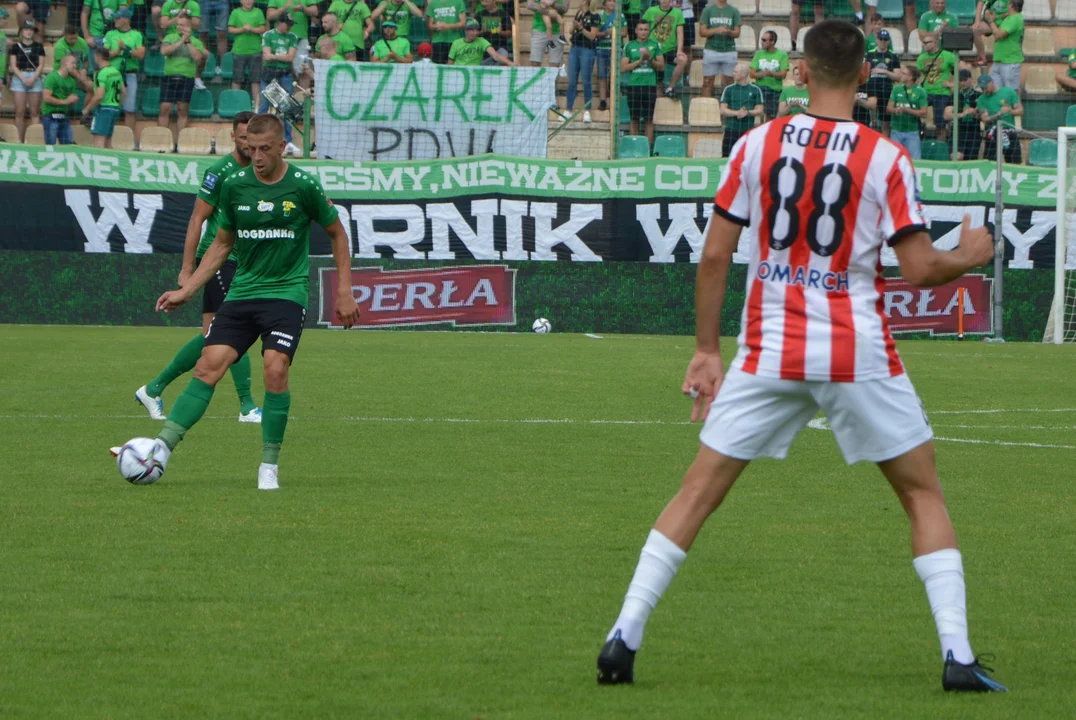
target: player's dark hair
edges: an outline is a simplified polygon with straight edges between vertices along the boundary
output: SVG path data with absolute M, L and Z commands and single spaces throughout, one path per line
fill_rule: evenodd
M 637 27 L 640 25 L 645 25 L 649 28 L 651 27 L 651 23 L 650 22 L 646 20 L 641 19 L 639 20 L 638 20 L 636 25 Z
M 74 35 L 76 36 L 80 34 L 80 28 L 75 25 L 70 24 L 65 26 L 64 31 L 64 37 Z
M 909 73 L 910 80 L 914 84 L 918 82 L 920 73 L 918 68 L 915 66 L 909 65 L 904 67 L 905 71 Z
M 271 133 L 283 140 L 284 134 L 284 127 L 280 118 L 275 115 L 266 113 L 253 115 L 248 124 L 248 134 L 253 135 Z
M 883 18 L 880 14 L 876 13 L 872 13 L 868 18 L 869 22 L 874 23 L 878 22 L 883 20 Z
M 859 84 L 858 76 L 864 62 L 865 52 L 865 37 L 852 23 L 840 20 L 826 20 L 812 26 L 806 35 L 803 45 L 804 58 L 810 75 L 819 86 L 831 88 L 842 88 Z
M 244 111 L 237 113 L 233 120 L 233 132 L 235 132 L 240 124 L 249 124 L 250 120 L 255 116 L 255 113 L 248 111 Z
M 763 36 L 770 36 L 770 39 L 776 42 L 777 38 L 776 32 L 772 30 L 767 30 L 763 32 Z
M 1024 0 L 1010 0 L 1009 6 L 1015 9 L 1017 13 L 1022 12 L 1024 5 Z

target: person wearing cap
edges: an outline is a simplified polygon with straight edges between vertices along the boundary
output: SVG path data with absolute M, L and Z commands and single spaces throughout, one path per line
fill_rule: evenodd
M 35 30 L 34 40 L 44 43 L 45 37 L 45 30 L 51 7 L 51 0 L 20 0 L 15 4 L 16 18 L 16 25 L 20 27 L 27 22 L 33 22 Z
M 33 22 L 27 21 L 20 27 L 17 41 L 9 46 L 8 55 L 8 67 L 10 79 L 10 87 L 15 99 L 15 121 L 20 143 L 25 141 L 26 121 L 26 109 L 30 110 L 32 124 L 40 123 L 43 85 L 43 76 L 46 69 L 44 60 L 45 52 L 43 45 L 34 39 L 36 27 Z
M 957 56 L 952 52 L 940 49 L 938 39 L 935 35 L 929 34 L 922 38 L 923 52 L 918 56 L 916 65 L 922 76 L 923 87 L 927 92 L 929 104 L 932 106 L 936 137 L 937 141 L 946 142 L 947 136 L 944 114 L 945 108 L 952 103 L 953 93 L 954 75 L 958 67 Z
M 423 41 L 417 46 L 416 51 L 419 58 L 419 63 L 432 63 L 433 47 L 431 43 L 427 41 Z
M 296 57 L 293 63 L 293 71 L 296 77 L 304 71 L 304 61 L 308 60 L 311 53 L 309 40 L 311 23 L 311 18 L 317 19 L 319 12 L 317 0 L 269 0 L 268 8 L 266 12 L 267 20 L 270 25 L 274 25 L 281 14 L 287 14 L 291 16 L 293 23 L 291 30 L 298 38 Z
M 871 67 L 870 76 L 866 85 L 867 94 L 876 99 L 876 111 L 877 119 L 881 126 L 880 130 L 884 135 L 889 136 L 890 130 L 890 117 L 888 111 L 888 102 L 895 82 L 900 82 L 902 75 L 900 57 L 890 49 L 891 36 L 889 30 L 881 29 L 877 33 L 875 50 L 866 53 L 865 60 Z
M 481 25 L 476 19 L 465 22 L 464 37 L 453 42 L 450 49 L 447 64 L 465 66 L 481 66 L 484 57 L 490 57 L 501 65 L 515 66 L 514 62 L 510 59 L 497 53 L 488 41 L 479 36 Z
M 1024 0 L 1009 0 L 1007 10 L 987 10 L 983 16 L 994 37 L 993 63 L 990 72 L 999 87 L 1007 87 L 1020 92 L 1021 66 L 1025 59 L 1022 49 L 1022 44 L 1024 37 L 1024 19 L 1022 15 Z
M 984 160 L 994 160 L 996 156 L 997 120 L 1002 122 L 1002 145 L 1004 162 L 1018 164 L 1022 163 L 1022 153 L 1018 134 L 1015 129 L 1015 117 L 1024 115 L 1024 110 L 1018 93 L 1010 87 L 1000 87 L 992 75 L 982 74 L 977 81 L 982 91 L 977 104 L 980 119 L 985 129 L 985 137 Z
M 146 53 L 142 33 L 131 27 L 132 11 L 125 6 L 115 13 L 115 28 L 104 35 L 104 46 L 108 53 L 111 65 L 123 74 L 125 78 L 126 94 L 123 106 L 125 124 L 134 131 L 136 122 L 138 79 L 140 64 Z
M 75 56 L 69 54 L 61 60 L 59 69 L 53 71 L 43 81 L 43 108 L 42 121 L 46 146 L 58 144 L 73 144 L 73 133 L 70 121 L 70 113 L 73 106 L 78 102 L 77 81 L 74 72 L 76 64 Z
M 423 10 L 409 0 L 382 0 L 373 11 L 370 19 L 375 22 L 393 21 L 396 26 L 396 36 L 401 39 L 406 39 L 410 34 L 412 22 L 412 18 L 422 18 Z
M 955 115 L 953 106 L 946 108 L 945 118 L 948 123 L 957 118 L 959 126 L 957 153 L 958 159 L 967 160 L 978 160 L 982 143 L 982 135 L 979 117 L 978 104 L 979 94 L 977 90 L 977 84 L 973 79 L 970 70 L 960 70 L 959 74 L 960 92 L 958 96 L 958 103 Z
M 277 17 L 274 29 L 269 30 L 261 37 L 262 57 L 261 87 L 265 87 L 274 80 L 290 95 L 294 89 L 294 79 L 293 62 L 298 49 L 299 39 L 292 31 L 294 23 L 292 16 L 286 13 L 280 13 Z M 282 118 L 286 144 L 285 155 L 297 155 L 302 151 L 292 143 L 292 128 L 286 119 Z M 257 111 L 263 114 L 269 112 L 269 101 L 263 94 Z
M 894 86 L 887 104 L 887 110 L 891 117 L 891 140 L 905 147 L 913 160 L 919 160 L 921 156 L 921 123 L 929 111 L 929 104 L 926 91 L 919 85 L 919 70 L 913 66 L 905 66 L 901 72 L 899 82 Z
M 404 37 L 398 37 L 398 29 L 394 20 L 386 19 L 381 24 L 383 37 L 371 46 L 370 54 L 371 62 L 382 63 L 409 64 L 413 62 L 413 55 L 409 40 Z
M 115 125 L 125 101 L 126 89 L 123 74 L 111 65 L 107 49 L 102 45 L 95 50 L 96 67 L 101 68 L 94 75 L 94 93 L 87 97 L 82 113 L 83 124 L 85 125 L 93 112 L 93 118 L 90 130 L 96 148 L 111 147 L 111 140 Z
M 70 54 L 75 56 L 76 66 L 74 76 L 79 85 L 87 92 L 92 91 L 92 80 L 90 76 L 91 66 L 91 51 L 86 41 L 80 36 L 78 27 L 74 25 L 67 25 L 61 38 L 56 41 L 53 51 L 54 64 L 53 71 L 59 70 L 60 64 L 63 58 Z

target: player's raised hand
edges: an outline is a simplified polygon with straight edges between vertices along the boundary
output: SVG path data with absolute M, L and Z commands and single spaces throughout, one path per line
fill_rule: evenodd
M 156 306 L 156 311 L 168 312 L 181 306 L 189 299 L 189 295 L 182 289 L 164 292 L 158 300 Z
M 962 223 L 959 244 L 959 249 L 964 255 L 970 267 L 978 267 L 984 265 L 994 257 L 994 244 L 992 236 L 985 226 L 971 228 L 971 219 L 969 215 L 964 215 Z
M 707 353 L 696 351 L 687 369 L 681 391 L 694 399 L 690 420 L 693 422 L 706 419 L 710 406 L 723 381 L 724 375 L 723 365 L 720 355 L 716 353 Z
M 346 329 L 350 328 L 357 323 L 360 315 L 354 296 L 350 292 L 341 293 L 337 300 L 335 312 L 338 323 Z

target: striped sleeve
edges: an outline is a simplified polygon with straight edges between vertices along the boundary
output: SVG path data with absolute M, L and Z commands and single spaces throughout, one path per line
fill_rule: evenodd
M 927 224 L 918 195 L 914 168 L 907 150 L 901 147 L 889 170 L 884 182 L 878 189 L 880 195 L 879 200 L 882 210 L 880 221 L 881 225 L 880 230 L 888 245 L 892 246 L 911 233 L 927 230 Z
M 724 167 L 715 198 L 714 212 L 730 221 L 745 227 L 750 225 L 750 192 L 746 178 L 746 157 L 751 133 L 747 133 L 736 142 L 731 152 L 729 161 Z

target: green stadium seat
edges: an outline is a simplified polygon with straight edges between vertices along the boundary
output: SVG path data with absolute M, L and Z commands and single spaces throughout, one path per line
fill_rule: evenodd
M 217 56 L 213 53 L 209 53 L 204 70 L 201 77 L 205 80 L 214 80 L 217 64 Z
M 220 63 L 221 73 L 220 78 L 225 81 L 231 81 L 234 74 L 234 58 L 230 52 L 224 55 Z
M 228 89 L 221 92 L 218 101 L 218 112 L 221 117 L 229 119 L 233 118 L 240 112 L 252 110 L 252 102 L 250 94 L 245 90 Z
M 620 124 L 630 123 L 631 119 L 630 114 L 630 109 L 626 97 L 621 95 L 618 103 L 619 111 L 619 120 Z
M 144 118 L 155 118 L 159 116 L 160 112 L 160 87 L 147 87 L 142 90 L 141 111 Z
M 934 140 L 922 142 L 921 157 L 924 160 L 933 160 L 944 161 L 950 159 L 950 149 L 947 143 Z
M 904 8 L 902 0 L 879 0 L 877 10 L 882 17 L 888 20 L 898 20 L 904 18 Z
M 1058 147 L 1057 142 L 1043 138 L 1036 138 L 1031 141 L 1029 149 L 1029 157 L 1028 164 L 1035 167 L 1049 168 L 1053 168 L 1057 167 L 1057 157 Z
M 970 26 L 974 19 L 976 4 L 976 0 L 948 0 L 946 7 L 948 12 L 956 14 L 962 26 Z
M 659 157 L 680 158 L 686 157 L 686 146 L 684 138 L 678 135 L 660 135 L 655 138 L 653 156 Z
M 157 78 L 164 77 L 165 57 L 158 53 L 146 54 L 143 65 L 143 70 L 146 77 Z
M 644 136 L 625 136 L 620 139 L 619 151 L 618 155 L 620 159 L 640 159 L 650 157 L 650 148 L 648 139 Z
M 212 93 L 208 90 L 203 90 L 195 89 L 192 94 L 189 109 L 189 116 L 193 118 L 211 118 L 214 112 L 214 102 Z
M 1076 105 L 1072 105 L 1067 108 L 1066 114 L 1065 127 L 1076 127 Z

